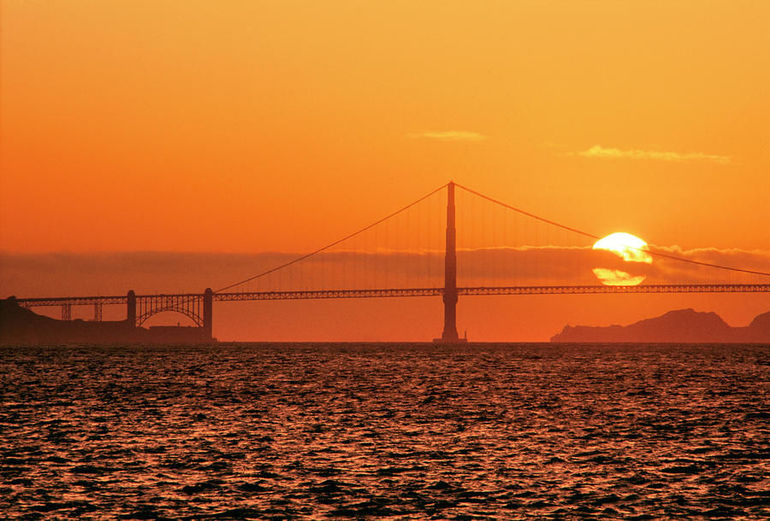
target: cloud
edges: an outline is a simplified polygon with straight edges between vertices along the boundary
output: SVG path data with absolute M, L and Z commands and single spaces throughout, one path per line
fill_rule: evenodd
M 476 132 L 468 131 L 448 130 L 450 131 L 430 131 L 418 133 L 413 133 L 407 134 L 407 137 L 414 139 L 425 139 L 441 141 L 465 141 L 478 142 L 487 139 L 487 136 Z
M 683 153 L 633 149 L 627 150 L 603 147 L 599 145 L 596 145 L 584 151 L 578 152 L 577 155 L 590 158 L 611 159 L 634 159 L 651 160 L 675 162 L 692 162 L 696 161 L 711 162 L 721 164 L 727 164 L 731 162 L 731 158 L 727 156 L 699 153 Z
M 132 288 L 138 293 L 169 292 L 202 292 L 206 287 L 219 288 L 295 258 L 294 253 L 268 253 L 250 254 L 137 252 L 90 254 L 14 254 L 0 252 L 0 298 L 14 294 L 19 297 L 108 294 L 121 295 Z M 750 282 L 770 283 L 768 278 L 729 272 L 659 257 L 651 264 L 626 262 L 610 252 L 583 247 L 551 247 L 489 248 L 458 251 L 458 285 L 465 286 L 597 284 L 593 268 L 628 271 L 632 276 L 646 275 L 645 283 Z M 405 251 L 373 252 L 335 251 L 314 257 L 244 286 L 244 290 L 267 290 L 378 287 L 440 287 L 443 283 L 443 251 Z M 770 252 L 729 249 L 705 249 L 685 250 L 675 247 L 650 247 L 654 250 L 698 261 L 770 272 Z
M 758 250 L 703 248 L 684 250 L 678 246 L 664 247 L 651 245 L 651 251 L 658 252 L 699 262 L 764 272 L 770 272 L 770 252 Z M 654 263 L 655 267 L 654 272 L 668 282 L 691 282 L 714 283 L 724 282 L 745 283 L 770 283 L 770 278 L 757 275 L 747 274 L 681 262 L 676 260 L 659 257 L 655 257 Z

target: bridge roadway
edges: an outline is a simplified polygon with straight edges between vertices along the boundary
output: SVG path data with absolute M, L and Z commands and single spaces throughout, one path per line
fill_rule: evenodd
M 749 293 L 770 292 L 770 284 L 644 284 L 635 286 L 579 285 L 533 286 L 457 287 L 458 296 L 489 295 L 542 295 L 565 294 L 633 294 L 656 293 Z M 213 301 L 232 301 L 299 300 L 316 299 L 411 297 L 442 296 L 445 288 L 430 288 L 349 289 L 240 292 L 213 293 Z M 127 304 L 127 295 L 110 296 L 55 297 L 47 298 L 17 298 L 18 304 L 25 307 Z M 182 294 L 160 294 L 136 295 L 137 301 L 152 301 L 202 299 L 204 294 L 192 293 Z

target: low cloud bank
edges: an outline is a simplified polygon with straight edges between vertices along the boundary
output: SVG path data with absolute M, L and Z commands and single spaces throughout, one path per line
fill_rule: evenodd
M 297 253 L 264 253 L 254 254 L 127 252 L 122 253 L 74 254 L 69 253 L 29 254 L 0 253 L 0 296 L 16 295 L 20 297 L 103 294 L 123 294 L 130 288 L 140 293 L 202 291 L 208 286 L 215 290 L 293 259 Z M 686 283 L 755 282 L 770 283 L 770 277 L 752 276 L 656 257 L 652 264 L 628 263 L 609 252 L 587 248 L 529 247 L 467 250 L 458 251 L 458 284 L 466 286 L 489 285 L 596 284 L 593 268 L 616 269 L 647 277 L 645 283 Z M 340 251 L 323 254 L 243 286 L 247 290 L 307 289 L 345 287 L 435 287 L 443 284 L 443 252 L 350 252 Z M 760 251 L 705 249 L 683 250 L 677 247 L 661 247 L 654 250 L 696 261 L 770 272 L 770 252 Z

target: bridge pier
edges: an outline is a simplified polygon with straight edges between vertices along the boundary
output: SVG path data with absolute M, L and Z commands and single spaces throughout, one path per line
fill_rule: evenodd
M 135 328 L 137 325 L 137 301 L 135 293 L 133 290 L 129 290 L 127 294 L 127 315 L 126 321 L 130 327 Z
M 205 338 L 213 340 L 213 292 L 211 288 L 206 288 L 203 295 L 203 331 Z
M 443 295 L 444 311 L 444 326 L 441 338 L 434 339 L 434 343 L 462 343 L 468 340 L 464 338 L 459 338 L 456 323 L 456 306 L 458 299 L 456 280 L 457 263 L 456 256 L 455 198 L 455 185 L 452 181 L 447 184 L 447 213 L 445 259 L 445 278 Z
M 72 309 L 71 303 L 64 303 L 61 307 L 61 320 L 66 321 L 71 321 L 72 319 L 71 309 Z

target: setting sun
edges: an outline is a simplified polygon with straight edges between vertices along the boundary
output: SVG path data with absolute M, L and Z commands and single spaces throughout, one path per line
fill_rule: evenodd
M 623 232 L 615 232 L 597 241 L 593 246 L 593 250 L 605 250 L 610 251 L 629 263 L 637 264 L 652 264 L 652 257 L 647 251 L 647 243 L 639 237 Z M 601 282 L 606 285 L 638 285 L 647 277 L 643 274 L 633 274 L 623 270 L 603 268 L 598 267 L 593 269 L 594 273 Z

